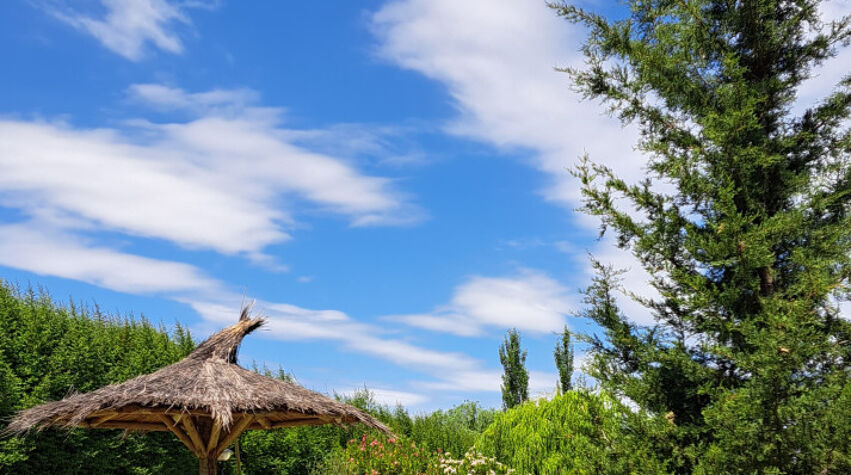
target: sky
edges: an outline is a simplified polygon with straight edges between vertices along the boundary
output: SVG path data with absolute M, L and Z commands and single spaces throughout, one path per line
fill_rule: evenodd
M 133 314 L 170 327 L 180 321 L 200 340 L 236 320 L 244 301 L 270 322 L 243 342 L 240 364 L 285 368 L 304 386 L 325 393 L 349 393 L 366 385 L 380 402 L 426 411 L 474 400 L 495 408 L 501 403 L 498 349 L 508 328 L 517 328 L 527 351 L 531 395 L 551 394 L 558 380 L 552 353 L 562 327 L 593 333 L 592 325 L 574 316 L 583 308 L 579 290 L 591 281 L 588 254 L 628 270 L 625 287 L 652 297 L 642 270 L 607 239 L 598 240 L 595 220 L 574 211 L 580 203 L 579 184 L 568 172 L 584 153 L 633 182 L 642 176 L 645 159 L 633 149 L 638 132 L 605 115 L 599 103 L 583 101 L 557 67 L 580 66 L 583 29 L 560 20 L 541 0 L 419 0 L 300 2 L 240 2 L 233 0 L 11 0 L 0 2 L 0 203 L 0 280 L 47 289 L 58 302 L 72 300 L 118 314 Z M 824 94 L 847 69 L 851 57 L 846 50 L 801 87 L 800 108 Z M 642 325 L 653 322 L 647 311 L 621 296 L 625 316 Z M 851 0 L 826 3 L 822 14 L 831 18 L 851 12 Z M 589 0 L 583 4 L 612 18 L 623 13 L 614 3 Z

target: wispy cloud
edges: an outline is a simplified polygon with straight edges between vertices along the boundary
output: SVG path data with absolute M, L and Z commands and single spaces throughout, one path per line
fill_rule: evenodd
M 186 11 L 191 8 L 214 8 L 219 2 L 211 1 L 178 2 L 166 0 L 100 0 L 104 11 L 102 16 L 97 17 L 71 7 L 63 0 L 45 0 L 38 3 L 50 14 L 80 31 L 92 36 L 108 49 L 130 60 L 137 61 L 144 58 L 148 44 L 155 48 L 174 54 L 181 54 L 184 48 L 178 31 L 192 24 Z
M 188 264 L 145 257 L 96 245 L 59 230 L 26 223 L 15 225 L 0 225 L 0 265 L 44 275 L 76 280 L 112 290 L 137 295 L 160 295 L 191 306 L 204 320 L 202 327 L 218 328 L 232 324 L 244 297 L 233 291 L 229 285 L 207 275 L 203 270 Z M 387 361 L 433 378 L 432 384 L 452 386 L 452 381 L 463 379 L 462 374 L 487 373 L 480 361 L 464 353 L 433 350 L 402 339 L 389 337 L 384 328 L 356 320 L 342 311 L 330 309 L 316 310 L 278 302 L 257 301 L 254 308 L 268 318 L 266 337 L 283 341 L 327 341 L 340 343 L 339 349 Z M 421 400 L 390 389 L 381 389 L 387 398 L 402 397 L 406 401 Z M 452 390 L 465 391 L 465 385 Z M 493 391 L 492 385 L 480 390 Z
M 544 333 L 561 329 L 565 322 L 565 316 L 575 308 L 573 293 L 549 276 L 537 271 L 526 270 L 515 276 L 504 278 L 474 276 L 454 290 L 451 301 L 429 313 L 391 316 L 386 318 L 433 331 L 451 333 L 462 336 L 474 336 L 482 334 L 486 327 L 505 329 L 514 327 L 524 331 Z
M 250 89 L 217 89 L 209 91 L 191 93 L 179 88 L 154 83 L 132 84 L 128 89 L 128 93 L 131 98 L 163 110 L 184 110 L 201 114 L 216 112 L 231 111 L 238 113 L 247 109 L 255 104 L 259 99 L 259 93 Z M 257 110 L 269 110 L 272 114 L 276 113 L 276 109 L 263 108 Z
M 586 152 L 593 161 L 609 166 L 628 182 L 635 182 L 642 177 L 646 159 L 633 149 L 638 137 L 636 128 L 623 129 L 618 121 L 604 115 L 601 105 L 583 100 L 571 87 L 569 76 L 554 71 L 555 66 L 581 66 L 583 60 L 579 47 L 585 34 L 581 27 L 562 21 L 542 1 L 534 0 L 397 0 L 389 3 L 374 15 L 372 25 L 379 42 L 380 56 L 402 67 L 419 72 L 445 85 L 459 112 L 447 126 L 447 131 L 528 156 L 529 164 L 549 176 L 549 186 L 541 192 L 548 199 L 574 209 L 581 203 L 580 185 L 567 171 Z M 456 305 L 451 305 L 430 314 L 406 317 L 407 322 L 429 329 L 452 328 L 459 334 L 475 334 L 481 329 L 474 319 L 454 315 Z M 647 283 L 638 263 L 618 255 L 618 263 L 634 269 L 629 281 L 630 289 L 646 295 L 653 292 Z M 547 312 L 528 312 L 537 317 L 527 320 L 517 317 L 517 322 L 528 322 L 530 329 L 545 329 L 559 320 Z M 576 214 L 573 218 L 581 227 L 596 228 L 598 220 Z M 631 310 L 640 307 L 624 299 L 623 303 Z M 649 317 L 641 316 L 636 321 L 647 322 Z M 573 251 L 563 244 L 564 251 Z
M 219 91 L 191 94 L 178 89 L 147 85 L 132 88 L 137 97 L 194 111 L 189 121 L 161 123 L 137 120 L 125 129 L 79 129 L 67 124 L 13 120 L 0 120 L 0 204 L 17 209 L 39 219 L 62 223 L 64 228 L 108 230 L 135 236 L 162 239 L 189 248 L 211 249 L 224 254 L 241 254 L 265 266 L 275 265 L 262 256 L 263 247 L 290 239 L 289 229 L 297 221 L 292 215 L 298 211 L 323 212 L 347 216 L 353 226 L 415 223 L 423 214 L 401 194 L 389 179 L 364 175 L 346 161 L 300 148 L 286 141 L 287 130 L 280 126 L 279 109 L 245 105 L 255 97 L 250 91 Z
M 257 301 L 254 308 L 268 318 L 267 330 L 264 334 L 273 339 L 285 341 L 329 341 L 341 343 L 340 350 L 352 352 L 377 358 L 413 370 L 415 374 L 425 374 L 433 379 L 426 381 L 415 381 L 413 385 L 426 389 L 450 392 L 479 391 L 491 392 L 499 391 L 499 377 L 493 380 L 486 380 L 499 372 L 485 367 L 482 362 L 464 353 L 432 350 L 402 339 L 389 337 L 383 327 L 360 322 L 337 310 L 313 310 L 291 305 L 271 302 Z M 199 301 L 186 301 L 207 320 L 221 324 L 230 323 L 233 319 L 233 310 L 237 304 L 237 296 L 232 296 L 230 302 Z
M 223 287 L 220 283 L 204 275 L 202 271 L 188 264 L 155 259 L 129 254 L 83 242 L 78 238 L 55 229 L 38 229 L 30 223 L 14 225 L 0 225 L 0 265 L 28 271 L 41 275 L 55 276 L 84 282 L 112 290 L 136 294 L 166 293 L 171 294 L 212 294 Z
M 576 65 L 582 60 L 578 48 L 582 33 L 580 29 L 558 19 L 544 2 L 536 0 L 403 0 L 389 3 L 373 16 L 373 28 L 380 42 L 379 51 L 383 57 L 405 68 L 417 71 L 446 85 L 459 112 L 448 127 L 449 132 L 473 138 L 498 147 L 528 151 L 530 163 L 551 177 L 551 186 L 543 191 L 546 197 L 574 207 L 579 197 L 578 188 L 567 170 L 586 150 L 595 160 L 614 165 L 630 180 L 639 177 L 644 162 L 632 150 L 636 135 L 632 130 L 623 131 L 616 121 L 603 116 L 598 105 L 580 101 L 579 95 L 571 91 L 569 77 L 554 71 L 554 66 Z
M 420 381 L 413 383 L 414 386 L 436 391 L 447 391 L 500 392 L 503 372 L 499 370 L 494 370 L 459 371 L 449 374 L 441 381 Z M 529 371 L 529 390 L 530 396 L 551 393 L 556 387 L 558 380 L 558 374 L 554 373 L 538 371 Z
M 430 400 L 424 394 L 401 391 L 368 387 L 367 389 L 371 394 L 374 401 L 382 405 L 393 406 L 400 404 L 407 408 L 416 407 Z M 351 396 L 364 388 L 356 388 L 342 393 L 345 395 Z

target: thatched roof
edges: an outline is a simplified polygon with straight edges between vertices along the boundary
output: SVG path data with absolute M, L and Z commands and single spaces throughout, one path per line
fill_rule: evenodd
M 251 318 L 245 308 L 236 324 L 217 333 L 201 344 L 183 360 L 152 373 L 86 393 L 72 395 L 60 401 L 46 403 L 21 412 L 11 422 L 6 431 L 17 433 L 49 427 L 121 428 L 135 430 L 170 430 L 190 446 L 182 435 L 191 435 L 196 429 L 185 425 L 208 425 L 204 431 L 198 426 L 198 432 L 237 433 L 244 430 L 333 423 L 338 425 L 361 423 L 389 434 L 387 427 L 358 409 L 292 383 L 267 377 L 236 365 L 237 350 L 244 336 L 263 325 L 265 320 L 261 318 Z M 174 430 L 182 422 L 186 430 Z

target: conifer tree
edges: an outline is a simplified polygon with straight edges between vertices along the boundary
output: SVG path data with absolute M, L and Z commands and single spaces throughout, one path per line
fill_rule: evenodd
M 512 329 L 508 331 L 504 341 L 499 348 L 499 355 L 500 361 L 504 369 L 504 373 L 502 377 L 503 383 L 501 387 L 502 391 L 503 405 L 504 409 L 509 409 L 520 404 L 528 399 L 528 374 L 525 368 L 525 363 L 527 352 L 521 349 L 520 342 L 520 336 L 516 329 Z
M 571 331 L 565 326 L 561 336 L 561 340 L 556 346 L 554 352 L 554 358 L 559 374 L 559 388 L 562 394 L 572 390 L 572 377 L 574 366 L 574 352 L 571 343 Z
M 577 86 L 588 98 L 602 100 L 623 122 L 635 122 L 642 132 L 638 147 L 648 159 L 646 181 L 628 184 L 610 169 L 585 160 L 574 170 L 583 185 L 584 211 L 601 218 L 601 232 L 613 231 L 619 246 L 630 250 L 648 273 L 661 298 L 635 297 L 655 315 L 656 326 L 637 327 L 616 307 L 612 293 L 618 289 L 617 272 L 595 263 L 600 272 L 586 293 L 587 314 L 604 328 L 605 338 L 590 338 L 595 354 L 591 372 L 600 383 L 668 422 L 669 432 L 647 437 L 670 461 L 669 470 L 680 473 L 851 473 L 851 322 L 840 311 L 841 301 L 848 299 L 851 270 L 851 135 L 847 126 L 851 104 L 851 78 L 847 78 L 814 104 L 795 104 L 801 83 L 851 39 L 850 18 L 822 21 L 817 0 L 629 0 L 629 14 L 615 21 L 570 5 L 555 5 L 559 14 L 590 29 L 584 48 L 587 67 L 569 70 Z M 631 203 L 629 212 L 618 204 Z

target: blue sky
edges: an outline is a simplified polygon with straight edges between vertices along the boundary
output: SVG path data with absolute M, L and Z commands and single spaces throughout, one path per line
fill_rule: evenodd
M 308 2 L 267 2 L 147 0 L 13 0 L 0 3 L 0 91 L 0 267 L 0 279 L 45 287 L 57 298 L 98 304 L 108 311 L 141 314 L 156 322 L 188 324 L 198 339 L 234 321 L 244 298 L 255 300 L 255 310 L 269 317 L 269 326 L 244 344 L 240 361 L 287 368 L 306 386 L 324 392 L 347 392 L 366 384 L 385 403 L 401 402 L 416 411 L 447 407 L 470 399 L 498 407 L 501 371 L 496 352 L 506 329 L 516 326 L 522 332 L 533 395 L 552 391 L 557 383 L 552 350 L 562 325 L 587 332 L 588 324 L 570 316 L 582 307 L 578 290 L 590 281 L 587 253 L 628 269 L 626 288 L 647 294 L 646 275 L 608 241 L 596 242 L 596 222 L 573 211 L 579 202 L 578 184 L 567 171 L 584 152 L 633 181 L 641 176 L 643 158 L 632 150 L 637 131 L 620 125 L 571 91 L 568 77 L 552 68 L 580 64 L 581 29 L 560 20 L 539 0 L 420 0 Z M 841 58 L 802 88 L 802 102 L 819 96 L 843 71 Z M 624 311 L 636 322 L 649 323 L 647 312 L 623 298 Z M 826 16 L 849 11 L 849 3 L 832 2 Z

